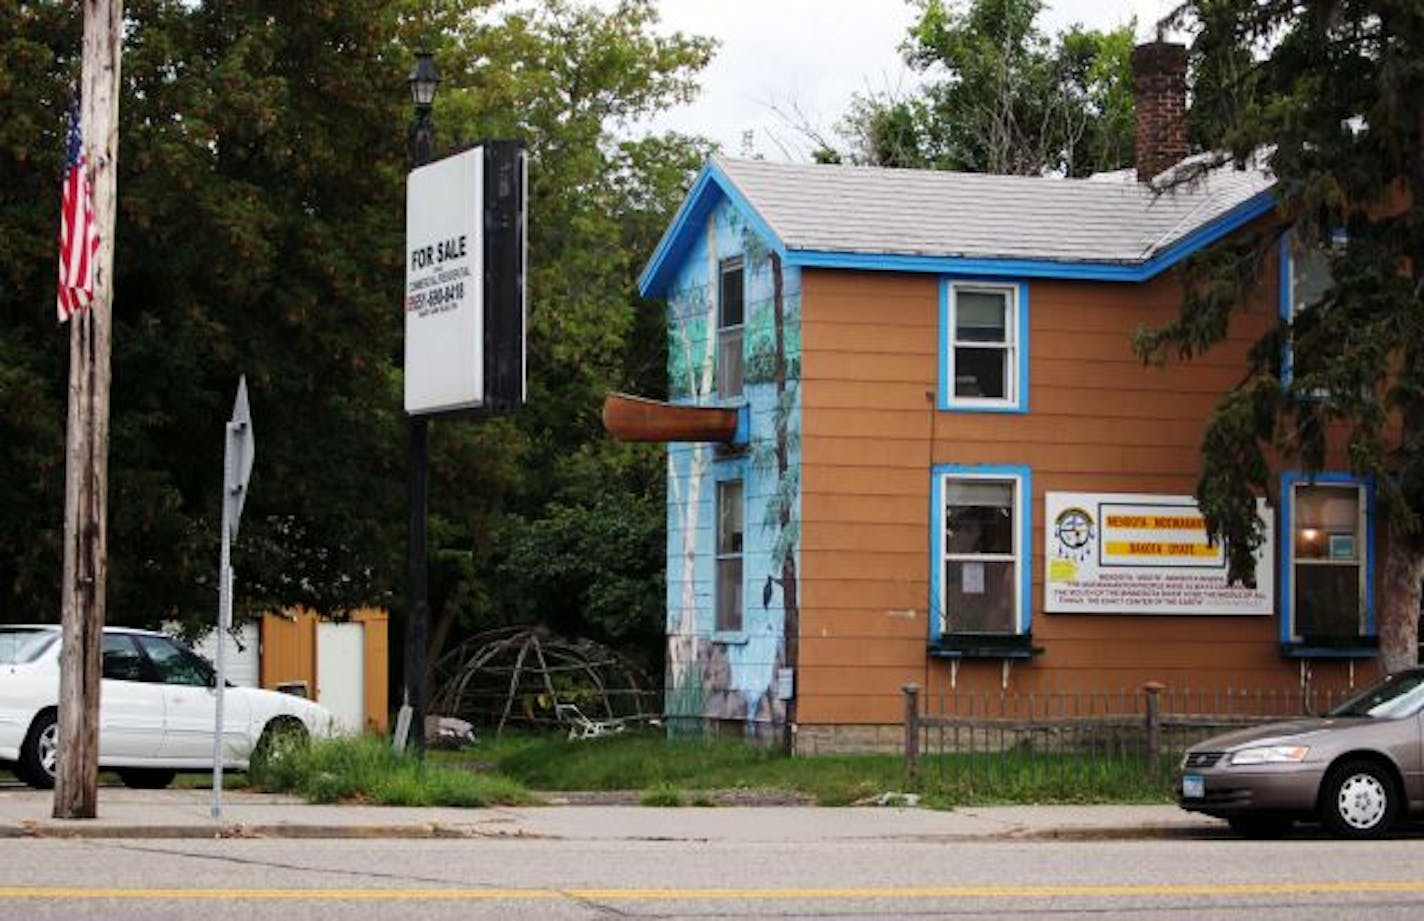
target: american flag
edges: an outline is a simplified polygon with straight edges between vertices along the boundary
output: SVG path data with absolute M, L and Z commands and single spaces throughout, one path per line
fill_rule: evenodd
M 87 173 L 77 106 L 71 107 L 66 168 L 62 189 L 62 208 L 59 241 L 58 295 L 57 304 L 58 321 L 62 323 L 91 303 L 94 291 L 94 264 L 98 241 L 93 212 L 92 188 Z

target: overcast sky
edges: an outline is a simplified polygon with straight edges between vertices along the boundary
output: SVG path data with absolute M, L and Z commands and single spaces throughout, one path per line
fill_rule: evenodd
M 704 135 L 719 141 L 729 155 L 746 153 L 745 132 L 750 132 L 751 151 L 774 160 L 806 160 L 813 145 L 789 124 L 806 123 L 835 141 L 834 129 L 856 92 L 903 92 L 914 87 L 915 76 L 902 63 L 898 50 L 915 12 L 904 0 L 659 0 L 663 29 L 716 37 L 722 44 L 702 79 L 703 90 L 698 100 L 657 120 L 653 126 Z M 1051 35 L 1076 22 L 1091 28 L 1112 29 L 1136 16 L 1138 39 L 1150 38 L 1155 22 L 1177 4 L 1172 0 L 1050 0 L 1038 26 Z

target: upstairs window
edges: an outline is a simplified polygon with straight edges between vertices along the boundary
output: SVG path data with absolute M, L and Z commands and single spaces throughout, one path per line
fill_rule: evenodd
M 1287 641 L 1319 646 L 1347 645 L 1372 632 L 1371 572 L 1372 544 L 1371 498 L 1367 484 L 1341 477 L 1312 482 L 1288 475 L 1283 477 L 1286 494 L 1289 544 L 1285 547 L 1288 585 L 1283 614 L 1287 624 Z
M 947 282 L 943 295 L 942 326 L 944 331 L 941 361 L 941 408 L 992 411 L 1021 411 L 1025 409 L 1026 370 L 1023 344 L 1026 300 L 1022 284 Z
M 742 396 L 743 390 L 744 267 L 743 260 L 739 257 L 725 260 L 720 264 L 718 288 L 717 317 L 717 362 L 716 375 L 719 397 L 726 398 Z
M 1290 297 L 1288 319 L 1294 321 L 1301 311 L 1318 302 L 1331 287 L 1332 281 L 1328 253 L 1318 248 L 1295 247 L 1291 253 Z
M 1331 248 L 1307 245 L 1293 234 L 1286 234 L 1282 239 L 1280 259 L 1282 263 L 1280 302 L 1280 312 L 1283 319 L 1294 324 L 1302 313 L 1320 301 L 1334 283 L 1330 267 Z M 1289 341 L 1283 347 L 1281 379 L 1288 384 L 1293 378 L 1295 360 L 1292 347 Z M 1332 238 L 1331 247 L 1341 246 L 1346 242 L 1342 232 Z M 1320 391 L 1315 396 L 1326 397 L 1328 392 Z
M 715 629 L 719 632 L 737 632 L 743 630 L 743 480 L 719 480 L 716 491 L 716 570 Z

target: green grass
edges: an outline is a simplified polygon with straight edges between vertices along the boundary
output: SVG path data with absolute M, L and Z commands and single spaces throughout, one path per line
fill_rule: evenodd
M 515 778 L 533 790 L 651 790 L 663 787 L 704 790 L 725 789 L 772 789 L 808 794 L 824 805 L 842 805 L 896 786 L 903 774 L 903 765 L 896 756 L 825 756 L 791 759 L 779 753 L 737 741 L 670 741 L 656 735 L 623 735 L 575 742 L 559 737 L 506 739 L 479 755 L 489 760 L 498 772 Z
M 483 774 L 444 766 L 435 762 L 425 763 L 409 755 L 394 752 L 388 743 L 376 738 L 362 737 L 321 741 L 283 752 L 281 757 L 265 763 L 254 764 L 249 776 L 250 789 L 295 793 L 314 803 L 340 802 L 398 806 L 460 806 L 469 807 L 528 803 L 534 801 L 517 781 L 507 776 Z
M 924 805 L 941 808 L 965 805 L 1070 804 L 1117 803 L 1145 804 L 1171 802 L 1166 776 L 1156 782 L 1148 778 L 1142 760 L 1065 754 L 1054 755 L 1010 753 L 1002 756 L 960 754 L 922 759 L 918 786 Z
M 179 773 L 174 781 L 173 786 L 178 789 L 212 789 L 212 774 L 210 770 L 206 772 Z M 223 789 L 228 790 L 240 790 L 251 789 L 247 773 L 240 771 L 225 770 L 223 774 Z M 117 775 L 114 775 L 114 782 L 119 783 Z M 101 773 L 101 784 L 106 776 Z
M 1141 761 L 1134 758 L 1022 752 L 922 757 L 918 784 L 906 785 L 901 755 L 883 754 L 786 758 L 781 753 L 736 741 L 668 740 L 657 734 L 628 734 L 574 742 L 562 736 L 507 735 L 458 752 L 430 751 L 426 762 L 392 752 L 388 743 L 371 737 L 316 742 L 269 765 L 256 765 L 250 774 L 225 774 L 225 787 L 296 793 L 315 803 L 348 802 L 416 806 L 435 805 L 478 806 L 537 802 L 528 791 L 640 791 L 640 802 L 652 806 L 711 806 L 713 790 L 782 791 L 807 795 L 820 805 L 837 806 L 905 792 L 919 793 L 922 805 L 933 808 L 1001 804 L 1170 803 L 1166 780 L 1148 781 Z M 207 788 L 211 774 L 179 774 L 179 787 Z
M 654 807 L 681 807 L 687 802 L 682 790 L 677 786 L 664 782 L 644 791 L 640 798 L 640 805 Z
M 677 741 L 650 734 L 632 734 L 580 741 L 556 737 L 507 736 L 464 751 L 431 753 L 433 761 L 470 766 L 512 778 L 533 791 L 640 790 L 647 805 L 678 805 L 711 801 L 706 791 L 736 789 L 789 791 L 811 796 L 819 805 L 838 806 L 871 799 L 886 793 L 918 792 L 924 805 L 941 808 L 981 804 L 1084 803 L 1153 803 L 1170 801 L 1165 784 L 1148 782 L 1141 760 L 1016 752 L 1000 756 L 970 754 L 922 758 L 918 784 L 906 785 L 903 758 L 897 754 L 818 756 L 793 758 L 739 741 Z

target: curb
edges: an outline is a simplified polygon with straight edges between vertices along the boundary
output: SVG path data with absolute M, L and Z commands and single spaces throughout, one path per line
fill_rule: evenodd
M 384 825 L 296 825 L 280 824 L 258 825 L 233 824 L 215 825 L 123 825 L 55 824 L 28 822 L 20 825 L 0 826 L 0 839 L 319 839 L 350 840 L 390 839 L 420 840 L 441 839 L 547 839 L 555 836 L 537 835 L 518 830 L 495 830 L 463 825 L 422 824 Z M 1023 828 L 990 832 L 935 835 L 934 840 L 951 841 L 1021 842 L 1026 841 L 1101 841 L 1213 839 L 1229 836 L 1223 827 L 1160 825 L 1156 826 L 1055 828 L 1032 830 Z
M 1233 837 L 1224 823 L 1220 828 L 1213 826 L 1154 825 L 1129 827 L 1094 827 L 1058 828 L 1006 833 L 1000 836 L 1006 840 L 1025 841 L 1115 841 L 1138 840 L 1207 840 Z
M 195 825 L 63 825 L 27 823 L 17 826 L 0 826 L 0 839 L 265 839 L 436 839 L 515 838 L 527 840 L 543 837 L 519 831 L 491 831 L 468 826 L 430 825 L 252 825 L 235 824 L 207 826 Z

